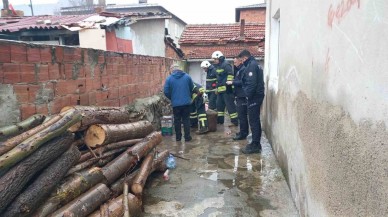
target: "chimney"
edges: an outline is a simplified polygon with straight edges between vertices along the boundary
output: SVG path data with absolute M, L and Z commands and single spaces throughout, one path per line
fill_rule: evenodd
M 245 19 L 241 19 L 240 24 L 240 38 L 244 38 L 245 36 Z
M 147 4 L 147 0 L 139 0 L 139 4 Z

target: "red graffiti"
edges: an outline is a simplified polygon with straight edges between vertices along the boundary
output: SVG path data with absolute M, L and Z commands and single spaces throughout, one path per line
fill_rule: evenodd
M 337 20 L 339 24 L 341 20 L 353 7 L 353 6 L 357 5 L 358 8 L 360 8 L 360 1 L 362 0 L 342 0 L 340 4 L 335 8 L 332 3 L 331 5 L 330 5 L 328 13 L 328 24 L 331 28 L 335 18 L 337 19 Z

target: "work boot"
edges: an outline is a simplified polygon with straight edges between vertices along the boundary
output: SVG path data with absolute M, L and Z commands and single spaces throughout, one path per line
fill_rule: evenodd
M 261 146 L 260 148 L 259 144 L 250 143 L 246 145 L 247 146 L 242 149 L 242 153 L 246 154 L 261 153 Z
M 185 138 L 185 142 L 188 142 L 192 140 L 192 137 L 190 135 L 189 137 Z
M 234 138 L 233 136 L 233 140 L 244 140 L 248 137 L 245 135 L 243 135 L 239 133 L 238 132 Z
M 196 134 L 201 135 L 202 134 L 206 134 L 208 131 L 208 127 L 204 127 L 200 128 L 200 130 L 196 132 Z
M 231 123 L 227 126 L 230 127 L 237 127 L 238 125 L 238 123 Z
M 189 127 L 194 128 L 198 128 L 198 125 L 192 125 Z

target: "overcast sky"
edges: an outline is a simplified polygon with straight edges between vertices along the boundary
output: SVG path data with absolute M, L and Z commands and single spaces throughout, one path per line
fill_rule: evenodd
M 265 0 L 241 0 L 237 1 L 233 0 L 148 0 L 148 3 L 156 3 L 161 5 L 174 14 L 188 23 L 231 23 L 235 22 L 235 9 L 236 7 L 254 4 L 263 3 Z M 107 4 L 115 3 L 118 4 L 129 4 L 138 3 L 138 0 L 106 0 Z M 40 7 L 36 4 L 57 3 L 59 0 L 32 0 L 34 7 Z M 10 0 L 8 1 L 14 5 L 23 4 L 29 4 L 29 0 Z

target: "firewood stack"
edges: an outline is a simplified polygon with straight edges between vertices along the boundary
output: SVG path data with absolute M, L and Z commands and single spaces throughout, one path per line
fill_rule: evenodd
M 139 216 L 142 209 L 142 192 L 148 176 L 154 172 L 162 172 L 166 170 L 165 160 L 169 155 L 168 150 L 158 151 L 157 147 L 162 141 L 161 132 L 155 132 L 150 122 L 137 120 L 125 108 L 113 107 L 97 107 L 75 106 L 63 108 L 60 113 L 48 118 L 41 115 L 36 115 L 16 125 L 0 128 L 0 160 L 0 216 L 5 217 L 37 216 L 35 217 L 52 216 L 58 217 L 67 216 Z

